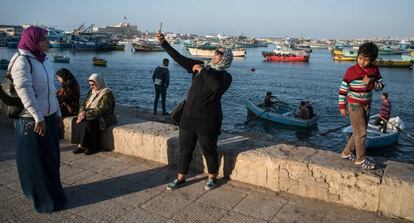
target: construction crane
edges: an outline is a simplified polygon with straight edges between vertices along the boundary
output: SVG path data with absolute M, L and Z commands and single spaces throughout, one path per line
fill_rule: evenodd
M 85 24 L 83 22 L 81 26 L 79 26 L 76 30 L 75 28 L 73 32 L 74 34 L 85 33 L 92 33 L 93 31 L 94 24 L 90 25 L 89 27 L 85 28 Z

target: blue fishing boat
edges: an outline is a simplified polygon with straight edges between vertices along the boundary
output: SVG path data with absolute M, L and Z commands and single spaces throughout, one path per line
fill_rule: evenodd
M 398 130 L 395 126 L 388 124 L 387 131 L 386 133 L 382 133 L 379 129 L 379 126 L 374 125 L 375 119 L 378 116 L 376 115 L 370 117 L 370 119 L 367 130 L 366 144 L 366 148 L 375 148 L 387 146 L 394 144 L 398 139 L 400 134 Z M 399 117 L 394 117 L 389 120 L 390 123 L 393 123 L 401 129 L 404 129 L 404 125 L 402 121 Z M 345 139 L 347 142 L 353 131 L 352 126 L 348 126 L 342 130 Z
M 65 34 L 64 31 L 49 27 L 48 30 L 48 36 L 51 48 L 72 48 L 72 43 L 70 40 L 70 35 Z
M 310 119 L 304 120 L 306 119 L 295 118 L 295 109 L 290 108 L 287 104 L 283 103 L 276 109 L 272 109 L 269 111 L 265 111 L 262 104 L 257 105 L 250 100 L 246 100 L 245 104 L 248 110 L 263 119 L 273 122 L 286 125 L 299 127 L 303 127 L 308 128 L 316 125 L 319 118 L 318 116 L 315 116 Z

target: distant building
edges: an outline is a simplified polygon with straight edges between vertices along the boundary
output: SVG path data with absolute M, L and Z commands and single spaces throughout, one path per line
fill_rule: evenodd
M 109 26 L 98 28 L 97 32 L 102 33 L 106 33 L 119 38 L 133 38 L 134 36 L 139 34 L 139 32 L 137 28 L 137 25 L 133 25 L 125 21 L 117 25 Z

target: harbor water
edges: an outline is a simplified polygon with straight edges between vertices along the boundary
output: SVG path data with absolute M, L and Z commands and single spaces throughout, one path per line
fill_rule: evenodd
M 340 117 L 338 109 L 338 90 L 343 75 L 347 68 L 356 62 L 333 62 L 329 50 L 317 49 L 312 51 L 309 63 L 287 63 L 265 62 L 260 52 L 273 49 L 269 47 L 247 49 L 247 58 L 235 58 L 232 66 L 228 71 L 233 75 L 233 81 L 230 88 L 223 97 L 222 102 L 224 115 L 223 126 L 224 130 L 266 134 L 283 141 L 312 145 L 318 148 L 340 152 L 346 144 L 340 131 L 333 132 L 323 137 L 318 133 L 349 123 L 349 119 Z M 99 73 L 103 75 L 108 85 L 115 93 L 117 104 L 135 107 L 145 108 L 152 112 L 154 96 L 154 88 L 152 82 L 152 74 L 154 69 L 161 64 L 163 58 L 170 57 L 164 52 L 133 52 L 128 44 L 124 51 L 93 52 L 52 49 L 48 53 L 55 70 L 65 67 L 71 71 L 79 81 L 83 96 L 88 89 L 87 79 L 91 73 Z M 270 91 L 281 100 L 286 102 L 295 107 L 303 100 L 310 101 L 320 119 L 317 127 L 309 130 L 283 126 L 255 118 L 246 125 L 237 125 L 253 117 L 247 117 L 247 111 L 244 103 L 246 99 L 262 100 L 266 91 Z M 413 107 L 414 91 L 414 72 L 408 69 L 398 68 L 380 68 L 385 85 L 383 92 L 388 92 L 392 107 L 392 116 L 398 116 L 404 121 L 405 131 L 414 133 L 414 111 Z M 170 86 L 167 93 L 167 107 L 170 112 L 175 104 L 185 97 L 191 83 L 191 75 L 175 63 L 170 61 Z M 368 150 L 368 155 L 376 157 L 383 157 L 390 160 L 397 160 L 403 162 L 414 163 L 414 141 L 401 134 L 398 143 L 388 147 Z M 374 93 L 371 114 L 379 113 L 380 103 L 380 92 Z M 92 67 L 92 59 L 95 55 L 108 61 L 108 67 Z M 0 58 L 10 59 L 17 49 L 10 49 L 2 47 L 0 51 Z M 66 64 L 53 62 L 53 53 L 70 57 L 70 63 Z M 182 45 L 173 46 L 185 55 L 190 56 L 184 49 Z

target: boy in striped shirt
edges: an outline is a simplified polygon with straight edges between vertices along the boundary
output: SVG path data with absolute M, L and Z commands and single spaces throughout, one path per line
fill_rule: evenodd
M 357 64 L 348 68 L 343 78 L 339 91 L 339 109 L 342 117 L 346 117 L 347 113 L 349 114 L 351 123 L 353 130 L 353 134 L 349 139 L 347 144 L 342 152 L 342 158 L 351 160 L 365 169 L 375 169 L 375 164 L 373 161 L 366 158 L 365 142 L 370 111 L 370 106 L 373 90 L 378 91 L 383 89 L 384 85 L 378 67 L 372 64 L 376 59 L 378 55 L 378 49 L 376 45 L 370 41 L 361 45 L 358 51 Z M 345 104 L 347 100 L 348 106 Z

